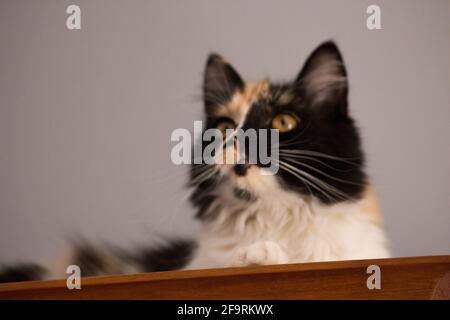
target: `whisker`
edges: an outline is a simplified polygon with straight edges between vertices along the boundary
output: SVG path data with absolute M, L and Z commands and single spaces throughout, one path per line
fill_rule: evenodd
M 362 186 L 362 184 L 358 183 L 348 180 L 341 179 L 330 175 L 314 167 L 304 163 L 291 159 L 286 158 L 286 160 L 291 161 L 289 162 L 295 163 L 299 165 L 303 166 L 312 170 L 323 175 L 324 176 L 334 180 L 337 181 L 344 183 L 353 185 Z
M 313 194 L 313 193 L 310 187 L 311 183 L 307 180 L 302 178 L 301 176 L 297 176 L 296 173 L 295 173 L 291 171 L 285 167 L 284 166 L 284 165 L 280 163 L 280 165 L 279 163 L 281 169 L 286 171 L 292 174 L 301 180 L 302 182 L 308 190 L 309 193 L 312 198 Z M 314 187 L 313 185 L 312 187 Z
M 280 156 L 284 156 L 282 157 L 288 159 L 290 158 L 295 159 L 304 159 L 313 161 L 319 163 L 324 166 L 330 169 L 340 172 L 350 172 L 354 169 L 346 169 L 348 170 L 340 169 L 336 168 L 323 161 L 320 160 L 312 156 L 308 156 L 293 154 L 284 154 L 280 149 L 279 154 Z
M 332 200 L 336 200 L 337 198 L 332 195 L 336 193 L 332 190 L 329 190 L 319 183 L 321 181 L 315 181 L 312 176 L 309 177 L 304 175 L 306 174 L 303 171 L 296 168 L 282 161 L 279 161 L 280 167 L 281 167 L 286 171 L 290 173 L 302 181 L 305 185 L 309 185 L 324 195 L 327 199 Z M 312 192 L 310 188 L 308 188 L 309 191 L 312 196 Z
M 210 178 L 215 174 L 217 173 L 218 169 L 214 166 L 206 166 L 200 173 L 196 174 L 192 180 L 190 181 L 190 185 L 195 186 L 193 185 L 198 185 L 204 182 Z
M 349 164 L 355 165 L 359 165 L 358 164 L 350 160 L 358 160 L 358 158 L 345 158 L 331 155 L 320 152 L 309 150 L 283 150 L 284 153 L 294 154 L 307 155 L 315 156 L 320 157 L 332 159 L 338 161 L 345 162 Z
M 316 177 L 304 171 L 289 164 L 285 162 L 283 163 L 290 168 L 292 170 L 296 172 L 304 177 L 308 178 L 312 181 L 319 185 L 324 189 L 333 194 L 340 197 L 341 199 L 346 200 L 350 199 L 351 197 L 345 193 L 331 185 Z
M 317 190 L 330 200 L 335 200 L 332 196 L 328 194 L 328 192 L 318 185 L 307 179 L 304 176 L 300 175 L 294 171 L 285 166 L 283 163 L 279 163 L 281 169 L 282 169 L 296 177 L 307 187 L 312 197 L 312 191 L 308 186 L 308 185 L 312 187 Z

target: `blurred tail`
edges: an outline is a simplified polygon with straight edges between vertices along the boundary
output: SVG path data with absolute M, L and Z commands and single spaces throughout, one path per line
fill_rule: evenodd
M 36 264 L 19 264 L 19 265 L 7 267 L 0 269 L 0 283 L 11 282 L 29 281 L 40 280 L 44 279 L 47 272 L 44 268 Z
M 174 239 L 176 240 L 166 241 L 156 246 L 146 247 L 140 247 L 130 252 L 112 246 L 98 247 L 84 241 L 74 245 L 69 259 L 65 262 L 66 266 L 72 265 L 76 265 L 80 268 L 82 277 L 103 275 L 122 274 L 177 270 L 183 268 L 190 260 L 195 250 L 195 242 L 183 239 Z M 42 280 L 60 277 L 64 275 L 65 270 L 50 270 L 36 264 L 22 264 L 0 268 L 0 283 L 5 282 L 16 282 L 23 281 Z

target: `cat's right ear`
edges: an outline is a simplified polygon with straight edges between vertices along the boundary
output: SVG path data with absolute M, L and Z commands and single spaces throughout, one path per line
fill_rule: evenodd
M 234 94 L 238 91 L 242 91 L 244 87 L 244 83 L 239 75 L 228 62 L 226 62 L 219 54 L 210 54 L 207 61 L 204 73 L 203 86 L 203 95 L 205 107 L 207 112 L 214 108 L 216 108 L 230 101 Z
M 348 85 L 347 74 L 342 56 L 338 48 L 335 43 L 331 41 L 323 43 L 311 53 L 299 75 L 296 80 L 296 88 L 299 89 L 301 96 L 306 100 L 308 104 L 314 107 L 322 107 L 321 110 L 334 114 L 338 113 L 343 115 L 347 115 L 347 107 Z

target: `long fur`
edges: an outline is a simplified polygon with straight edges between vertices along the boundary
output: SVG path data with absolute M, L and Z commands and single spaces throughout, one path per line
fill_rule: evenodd
M 325 42 L 312 53 L 294 82 L 275 84 L 265 81 L 254 83 L 245 83 L 234 69 L 224 59 L 213 54 L 206 64 L 204 91 L 207 128 L 216 128 L 225 119 L 234 123 L 237 129 L 250 129 L 271 128 L 267 125 L 278 113 L 289 112 L 300 120 L 297 129 L 280 135 L 280 170 L 275 176 L 262 174 L 265 168 L 262 164 L 244 165 L 196 165 L 192 167 L 191 183 L 194 189 L 191 199 L 198 210 L 197 217 L 203 222 L 195 256 L 186 269 L 265 264 L 290 263 L 389 257 L 387 242 L 382 226 L 382 218 L 374 192 L 364 171 L 364 158 L 358 130 L 348 111 L 348 85 L 347 74 L 341 53 L 333 42 Z M 232 159 L 237 149 L 230 148 Z M 216 102 L 210 97 L 220 97 Z

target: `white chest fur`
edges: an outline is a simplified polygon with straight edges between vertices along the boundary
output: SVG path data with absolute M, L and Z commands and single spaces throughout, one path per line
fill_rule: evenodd
M 198 241 L 198 248 L 192 261 L 186 268 L 191 269 L 260 264 L 293 263 L 357 259 L 382 258 L 389 256 L 384 232 L 380 225 L 378 208 L 372 192 L 369 187 L 361 200 L 330 205 L 325 205 L 313 200 L 307 202 L 297 195 L 293 194 L 275 195 L 268 200 L 257 200 L 251 203 L 246 203 L 224 196 L 211 207 L 220 208 L 215 219 L 204 222 Z

